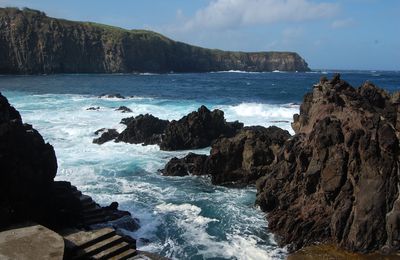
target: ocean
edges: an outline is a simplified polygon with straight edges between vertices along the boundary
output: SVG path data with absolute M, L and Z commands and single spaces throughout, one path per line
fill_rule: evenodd
M 255 187 L 235 188 L 212 186 L 208 177 L 163 177 L 158 171 L 173 157 L 182 157 L 190 151 L 162 152 L 157 145 L 147 146 L 109 142 L 100 146 L 92 143 L 95 131 L 103 127 L 123 130 L 124 126 L 119 123 L 122 118 L 148 113 L 163 119 L 178 119 L 204 104 L 211 109 L 217 108 L 223 110 L 228 121 L 238 120 L 247 125 L 278 126 L 287 130 L 293 134 L 290 124 L 293 114 L 297 113 L 303 97 L 322 76 L 332 77 L 332 72 L 290 73 L 250 73 L 231 71 L 227 72 L 188 74 L 82 74 L 76 75 L 0 76 L 0 91 L 21 114 L 24 122 L 31 124 L 41 133 L 45 140 L 54 146 L 58 160 L 58 172 L 56 180 L 67 180 L 92 197 L 103 206 L 118 200 L 121 209 L 131 212 L 140 221 L 141 229 L 129 234 L 138 239 L 138 249 L 154 252 L 175 259 L 284 259 L 287 254 L 286 250 L 277 246 L 274 236 L 268 232 L 264 213 L 254 205 L 256 193 Z M 356 88 L 367 80 L 391 92 L 400 90 L 400 72 L 360 71 L 341 71 L 342 77 Z M 120 93 L 127 99 L 107 98 L 98 98 L 103 93 L 109 94 Z M 129 107 L 133 113 L 123 113 L 114 110 L 121 105 Z M 210 148 L 193 151 L 207 155 Z M 99 106 L 99 111 L 90 111 L 86 108 Z

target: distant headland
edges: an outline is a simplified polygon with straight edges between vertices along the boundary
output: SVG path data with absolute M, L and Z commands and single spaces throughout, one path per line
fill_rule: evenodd
M 236 52 L 202 48 L 172 40 L 160 34 L 144 30 L 130 30 L 89 22 L 78 22 L 48 17 L 45 13 L 27 8 L 22 9 L 14 8 L 0 8 L 0 70 L 0 74 L 40 74 L 63 73 L 127 73 L 144 72 L 161 73 L 176 72 L 180 73 L 191 72 L 204 72 L 234 70 L 265 72 L 277 70 L 282 71 L 310 71 L 308 65 L 302 57 L 294 52 Z

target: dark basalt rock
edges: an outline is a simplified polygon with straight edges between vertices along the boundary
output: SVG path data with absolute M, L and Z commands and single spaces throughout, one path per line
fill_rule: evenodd
M 104 94 L 106 93 L 102 94 L 98 97 L 101 98 L 112 98 L 121 99 L 125 99 L 125 97 L 118 93 L 112 94 Z
M 219 185 L 247 185 L 255 182 L 261 176 L 267 172 L 269 165 L 273 163 L 279 150 L 291 135 L 286 131 L 274 126 L 267 128 L 259 126 L 254 127 L 246 127 L 233 137 L 229 138 L 219 138 L 213 143 L 211 151 L 206 164 L 207 171 L 212 177 L 212 183 Z
M 42 137 L 31 125 L 23 124 L 20 114 L 10 105 L 5 97 L 0 94 L 0 228 L 16 222 L 28 219 L 38 219 L 41 214 L 41 201 L 46 200 L 46 195 L 50 188 L 57 171 L 57 163 L 55 153 L 53 147 L 44 141 Z
M 115 110 L 117 111 L 121 111 L 123 113 L 130 113 L 133 111 L 131 109 L 125 106 L 120 106 L 120 107 Z
M 101 133 L 101 136 L 97 138 L 93 139 L 93 143 L 98 144 L 103 144 L 109 141 L 116 139 L 119 135 L 119 134 L 116 129 L 105 129 L 103 128 L 98 130 L 94 133 L 97 135 Z
M 211 145 L 212 141 L 221 136 L 231 137 L 235 135 L 237 131 L 243 127 L 243 123 L 235 122 L 227 123 L 225 120 L 223 111 L 217 109 L 211 112 L 207 107 L 201 106 L 198 110 L 191 113 L 177 121 L 172 121 L 165 130 L 160 147 L 163 150 L 179 150 L 203 148 Z
M 400 250 L 400 187 L 399 110 L 396 94 L 392 95 L 368 82 L 357 89 L 350 86 L 337 75 L 331 80 L 321 79 L 320 83 L 314 86 L 313 92 L 305 95 L 299 114 L 295 116 L 293 126 L 297 134 L 285 143 L 275 162 L 269 168 L 269 173 L 257 182 L 257 202 L 264 211 L 268 212 L 268 226 L 277 236 L 281 245 L 289 245 L 290 251 L 315 243 L 334 243 L 345 249 L 364 253 L 379 250 L 385 252 Z
M 147 114 L 145 115 L 141 115 L 134 117 L 124 119 L 120 122 L 127 125 L 127 128 L 120 134 L 116 140 L 118 142 L 122 141 L 123 142 L 131 143 L 135 144 L 142 143 L 145 145 L 154 144 L 159 144 L 161 141 L 161 136 L 167 126 L 169 122 L 168 120 L 162 120 L 152 115 Z
M 207 155 L 202 155 L 190 153 L 183 158 L 179 159 L 175 157 L 168 162 L 163 170 L 161 170 L 162 174 L 168 176 L 185 176 L 190 174 L 193 175 L 202 175 L 207 174 L 205 167 L 205 163 L 207 159 Z
M 100 107 L 90 107 L 85 110 L 92 111 L 96 111 L 100 110 Z

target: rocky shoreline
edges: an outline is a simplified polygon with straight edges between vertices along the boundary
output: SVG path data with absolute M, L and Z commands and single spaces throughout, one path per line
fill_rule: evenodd
M 211 111 L 203 106 L 179 120 L 170 121 L 157 118 L 149 114 L 126 118 L 120 122 L 127 127 L 120 133 L 113 129 L 101 129 L 96 132 L 97 138 L 92 141 L 98 145 L 110 141 L 149 145 L 159 145 L 161 150 L 174 151 L 211 147 L 210 155 L 189 154 L 182 158 L 172 158 L 160 172 L 165 176 L 208 175 L 214 185 L 241 187 L 256 184 L 257 190 L 256 204 L 267 213 L 268 228 L 275 234 L 280 246 L 285 246 L 292 252 L 322 244 L 326 244 L 355 253 L 367 254 L 374 253 L 386 255 L 399 253 L 400 247 L 400 96 L 400 92 L 390 93 L 368 82 L 356 89 L 336 75 L 330 80 L 323 78 L 305 96 L 298 115 L 294 115 L 292 126 L 296 134 L 292 136 L 286 131 L 274 126 L 268 128 L 259 126 L 244 127 L 241 122 L 226 122 L 223 111 L 217 110 Z M 54 185 L 64 185 L 53 181 L 57 170 L 57 164 L 53 147 L 45 143 L 39 133 L 30 126 L 22 123 L 19 113 L 9 105 L 6 97 L 0 96 L 0 139 L 5 145 L 0 147 L 0 159 L 8 174 L 2 176 L 0 220 L 8 226 L 15 220 L 29 219 L 54 228 L 50 220 L 57 219 L 57 224 L 83 228 L 77 213 L 83 212 L 82 206 L 77 206 L 72 198 L 52 204 L 43 203 L 49 195 L 60 194 L 58 188 L 54 194 Z M 97 206 L 109 220 L 128 216 L 131 221 L 128 225 L 134 230 L 139 223 L 127 213 L 119 210 L 116 203 L 106 208 Z M 59 212 L 75 212 L 70 215 L 62 213 L 63 218 L 55 218 Z M 82 200 L 79 192 L 72 191 L 73 196 L 79 196 L 78 202 Z M 60 209 L 53 205 L 67 205 Z M 127 107 L 121 110 L 128 111 Z

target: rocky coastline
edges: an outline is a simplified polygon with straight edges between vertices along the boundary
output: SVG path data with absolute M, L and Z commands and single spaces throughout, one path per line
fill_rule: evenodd
M 210 175 L 213 184 L 235 186 L 242 186 L 257 183 L 257 203 L 267 214 L 268 228 L 277 235 L 278 242 L 292 252 L 308 246 L 324 243 L 352 252 L 365 254 L 369 253 L 396 254 L 400 248 L 399 226 L 400 214 L 399 186 L 400 182 L 400 151 L 399 147 L 400 127 L 400 93 L 396 92 L 391 94 L 368 82 L 357 88 L 352 87 L 338 75 L 329 80 L 323 77 L 313 88 L 312 92 L 305 95 L 299 114 L 294 115 L 292 126 L 295 132 L 294 136 L 276 127 L 244 127 L 231 137 L 220 137 L 212 141 L 210 156 L 190 154 L 183 158 L 172 158 L 161 172 L 167 176 L 202 175 Z
M 141 73 L 145 72 L 158 73 L 170 73 L 203 72 L 237 70 L 246 71 L 306 71 L 310 70 L 304 59 L 294 52 L 233 52 L 202 48 L 175 41 L 155 32 L 143 30 L 128 30 L 111 26 L 88 22 L 77 22 L 48 17 L 45 13 L 27 8 L 21 10 L 17 8 L 0 8 L 0 69 L 0 74 L 41 74 L 64 73 Z
M 24 246 L 23 240 L 12 242 L 16 237 L 6 230 L 17 228 L 15 232 L 23 237 L 32 232 L 31 236 L 41 236 L 54 231 L 52 237 L 59 236 L 62 242 L 56 253 L 65 259 L 75 258 L 82 254 L 86 256 L 95 258 L 99 255 L 108 256 L 115 256 L 117 260 L 119 255 L 132 256 L 136 254 L 136 241 L 123 232 L 128 231 L 135 231 L 140 227 L 139 220 L 134 218 L 129 212 L 118 209 L 118 203 L 114 202 L 108 206 L 102 207 L 70 183 L 63 181 L 54 181 L 57 171 L 57 161 L 54 149 L 50 144 L 45 142 L 42 136 L 31 125 L 23 123 L 22 119 L 18 111 L 10 105 L 7 99 L 0 92 L 0 163 L 1 167 L 0 182 L 0 242 L 5 247 L 0 250 L 0 256 L 5 257 L 12 255 L 16 256 L 25 254 L 21 250 Z M 120 247 L 114 251 L 115 243 L 100 242 L 100 238 L 92 241 L 92 235 L 86 235 L 88 242 L 93 247 L 81 248 L 73 243 L 64 244 L 61 235 L 67 231 L 73 234 L 83 231 L 88 232 L 92 230 L 96 232 L 96 224 L 111 227 L 107 235 L 116 237 Z M 85 238 L 85 234 L 74 236 L 77 241 Z M 92 251 L 87 251 L 95 246 L 98 241 L 99 247 Z M 31 247 L 32 255 L 36 249 Z M 53 231 L 43 231 L 47 228 Z M 36 226 L 31 225 L 36 222 Z M 65 241 L 69 240 L 64 237 Z
M 159 145 L 161 150 L 172 151 L 211 147 L 209 156 L 191 153 L 182 158 L 172 158 L 160 172 L 165 176 L 208 175 L 213 184 L 237 187 L 256 185 L 257 191 L 256 205 L 267 213 L 268 229 L 274 233 L 280 246 L 286 246 L 289 252 L 306 252 L 308 248 L 335 248 L 361 254 L 396 255 L 400 250 L 400 146 L 400 92 L 389 93 L 367 81 L 356 89 L 336 75 L 330 80 L 323 77 L 305 96 L 298 115 L 294 115 L 292 125 L 295 135 L 274 126 L 268 128 L 259 126 L 244 127 L 241 122 L 226 122 L 223 111 L 217 110 L 211 111 L 204 106 L 182 118 L 174 121 L 163 120 L 148 114 L 125 118 L 120 122 L 127 127 L 120 133 L 113 129 L 101 129 L 96 132 L 97 138 L 92 142 L 100 144 L 110 141 L 149 145 Z M 7 174 L 2 175 L 0 217 L 3 227 L 12 225 L 14 221 L 31 220 L 55 229 L 62 227 L 91 228 L 84 220 L 82 201 L 89 200 L 69 185 L 53 180 L 58 169 L 54 150 L 31 125 L 24 124 L 18 112 L 0 94 L 0 160 Z M 114 203 L 107 207 L 96 206 L 102 213 L 101 221 L 106 222 L 127 217 L 126 228 L 136 229 L 141 224 L 128 213 L 118 210 L 118 204 Z M 45 198 L 58 196 L 65 185 L 71 197 L 59 196 L 64 200 L 52 201 Z

